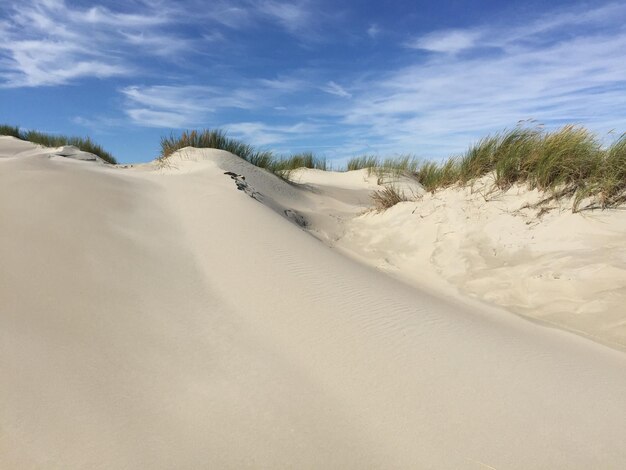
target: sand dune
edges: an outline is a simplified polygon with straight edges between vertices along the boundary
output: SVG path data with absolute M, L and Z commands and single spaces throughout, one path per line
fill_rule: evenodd
M 330 176 L 344 181 L 308 183 L 308 188 L 289 184 L 223 151 L 183 149 L 165 168 L 154 164 L 123 168 L 57 156 L 51 150 L 19 145 L 10 138 L 0 140 L 0 468 L 465 468 L 469 469 L 622 468 L 626 462 L 626 355 L 560 329 L 542 327 L 495 308 L 484 307 L 403 283 L 372 267 L 342 255 L 325 243 L 347 239 L 356 228 L 348 220 L 367 203 L 368 185 L 376 185 L 363 175 Z

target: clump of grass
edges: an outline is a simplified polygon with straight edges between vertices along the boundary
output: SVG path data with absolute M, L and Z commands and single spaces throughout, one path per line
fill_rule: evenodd
M 404 156 L 386 158 L 374 169 L 380 176 L 389 175 L 397 177 L 402 176 L 410 176 L 415 174 L 419 165 L 418 159 L 410 155 L 402 155 Z
M 451 158 L 440 164 L 435 162 L 429 161 L 422 163 L 416 171 L 415 176 L 417 180 L 427 191 L 434 192 L 435 190 L 445 188 L 457 183 L 461 180 L 460 173 L 460 166 L 456 158 Z
M 60 135 L 54 135 L 32 130 L 24 133 L 18 126 L 0 125 L 0 135 L 10 135 L 19 139 L 49 147 L 74 146 L 83 151 L 91 153 L 96 155 L 106 162 L 113 164 L 117 163 L 115 157 L 105 150 L 99 145 L 94 142 L 88 137 L 75 137 Z
M 20 130 L 18 126 L 14 126 L 2 124 L 0 124 L 0 135 L 16 137 L 16 138 L 21 139 L 21 134 Z
M 294 170 L 300 168 L 305 168 L 318 169 L 326 171 L 327 169 L 327 163 L 325 159 L 316 157 L 312 152 L 304 152 L 289 156 L 289 157 L 281 159 L 275 161 L 272 170 L 275 172 L 281 172 Z
M 492 167 L 487 171 L 495 171 L 495 182 L 498 187 L 502 189 L 506 189 L 516 182 L 527 180 L 529 175 L 527 165 L 524 163 L 536 159 L 541 151 L 543 135 L 540 128 L 527 128 L 519 127 L 511 131 L 505 133 L 499 137 L 493 159 Z
M 405 192 L 398 190 L 395 186 L 390 185 L 381 190 L 374 192 L 371 196 L 374 203 L 374 209 L 379 212 L 390 208 L 401 202 L 407 201 L 409 200 L 404 193 Z
M 385 169 L 403 174 L 410 174 L 415 172 L 418 166 L 418 162 L 416 158 L 410 155 L 405 155 L 403 156 L 387 158 L 381 164 L 380 168 Z
M 355 157 L 348 161 L 346 169 L 348 171 L 364 169 L 368 169 L 368 175 L 376 174 L 381 182 L 386 177 L 414 176 L 418 166 L 418 160 L 414 157 L 410 155 L 405 155 L 397 157 L 389 157 L 382 160 L 375 156 L 364 155 L 360 157 Z
M 347 164 L 347 171 L 351 171 L 363 169 L 370 169 L 375 168 L 379 166 L 379 159 L 375 156 L 371 156 L 365 155 L 360 157 L 354 157 L 349 160 Z
M 172 134 L 168 137 L 161 137 L 161 155 L 159 159 L 163 162 L 176 151 L 185 147 L 221 149 L 236 155 L 254 165 L 275 173 L 279 176 L 284 177 L 292 170 L 303 167 L 327 170 L 326 160 L 317 157 L 311 152 L 298 153 L 285 158 L 277 158 L 271 151 L 261 151 L 250 145 L 228 137 L 224 131 L 206 129 L 199 131 L 195 130 L 185 131 L 178 136 Z
M 496 151 L 501 137 L 496 135 L 483 138 L 476 144 L 471 146 L 459 162 L 459 182 L 466 183 L 474 179 L 479 178 L 494 169 Z
M 572 126 L 566 126 L 556 132 L 545 134 L 537 151 L 530 154 L 523 163 L 527 181 L 531 187 L 546 191 L 554 191 L 558 189 L 573 194 L 598 172 L 603 156 L 601 145 L 593 134 L 584 128 Z
M 611 207 L 626 203 L 626 134 L 622 134 L 604 153 L 601 162 L 596 168 L 595 173 L 585 181 L 583 187 L 576 193 L 574 209 L 577 210 L 584 199 L 591 198 L 602 208 Z
M 160 161 L 164 160 L 177 150 L 187 147 L 204 148 L 211 148 L 224 150 L 234 154 L 240 157 L 254 165 L 263 168 L 271 168 L 275 160 L 271 151 L 261 151 L 257 150 L 252 146 L 228 137 L 224 131 L 207 129 L 200 131 L 184 131 L 179 137 L 172 134 L 168 137 L 161 137 L 161 154 Z
M 494 171 L 496 185 L 504 190 L 514 183 L 525 182 L 532 188 L 537 188 L 543 191 L 560 191 L 564 194 L 573 194 L 597 169 L 602 157 L 601 147 L 596 137 L 584 128 L 570 125 L 548 134 L 539 128 L 525 128 L 521 127 L 482 139 L 468 150 L 461 160 L 459 166 L 459 183 L 466 183 Z

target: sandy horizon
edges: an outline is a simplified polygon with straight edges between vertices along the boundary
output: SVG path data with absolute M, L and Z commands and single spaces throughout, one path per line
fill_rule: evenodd
M 622 468 L 626 463 L 626 319 L 623 308 L 626 297 L 626 212 L 617 210 L 575 215 L 557 206 L 542 216 L 523 206 L 539 196 L 516 187 L 487 201 L 484 180 L 471 188 L 447 190 L 377 213 L 369 212 L 370 194 L 381 186 L 366 170 L 342 173 L 296 170 L 289 183 L 226 152 L 184 148 L 163 164 L 107 166 L 78 153 L 69 156 L 8 137 L 0 138 L 0 467 L 9 469 L 142 468 L 456 468 L 473 469 Z M 394 183 L 420 193 L 414 182 L 401 180 Z

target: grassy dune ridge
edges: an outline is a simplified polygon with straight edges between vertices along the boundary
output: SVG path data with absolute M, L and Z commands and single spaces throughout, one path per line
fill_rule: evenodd
M 104 150 L 101 146 L 94 142 L 88 137 L 78 137 L 59 135 L 54 135 L 32 130 L 30 131 L 22 131 L 18 126 L 4 125 L 0 125 L 0 135 L 6 135 L 15 137 L 22 140 L 27 141 L 49 147 L 74 146 L 84 151 L 98 156 L 108 163 L 116 164 L 117 162 L 114 156 L 108 152 Z
M 547 193 L 549 198 L 572 197 L 574 211 L 584 208 L 610 208 L 626 203 L 626 133 L 619 136 L 608 147 L 603 146 L 598 136 L 582 126 L 568 125 L 553 131 L 546 131 L 540 126 L 521 126 L 484 137 L 474 144 L 463 154 L 440 161 L 420 160 L 410 155 L 388 158 L 366 155 L 349 159 L 346 170 L 366 169 L 378 175 L 408 176 L 415 179 L 428 191 L 432 192 L 455 185 L 465 185 L 485 175 L 493 174 L 496 188 L 503 190 L 520 183 Z M 287 178 L 290 171 L 301 167 L 329 170 L 326 160 L 308 152 L 281 157 L 268 150 L 260 150 L 251 145 L 229 137 L 221 130 L 190 130 L 162 138 L 160 161 L 165 162 L 172 153 L 184 147 L 211 148 L 226 150 L 257 166 Z M 24 132 L 16 126 L 0 125 L 0 135 L 8 135 L 50 147 L 72 145 L 99 156 L 108 163 L 116 163 L 116 159 L 89 138 L 58 136 L 35 131 Z M 393 186 L 387 186 L 383 193 L 375 195 L 374 202 L 378 208 L 389 207 L 406 198 L 400 194 L 394 194 Z
M 366 169 L 380 175 L 402 175 L 414 178 L 427 190 L 432 192 L 454 185 L 465 185 L 487 174 L 493 174 L 496 187 L 505 190 L 514 184 L 525 183 L 530 188 L 549 193 L 549 198 L 573 197 L 573 211 L 579 210 L 582 202 L 587 199 L 587 207 L 614 207 L 626 202 L 626 134 L 621 135 L 608 147 L 603 147 L 597 136 L 582 126 L 568 125 L 554 131 L 546 131 L 540 126 L 521 126 L 482 138 L 462 155 L 449 158 L 441 162 L 420 160 L 409 155 L 382 159 L 376 156 L 366 155 L 353 158 L 347 162 L 346 170 Z M 162 139 L 162 159 L 166 158 L 176 150 L 187 146 L 216 148 L 229 151 L 260 167 L 279 173 L 301 167 L 327 169 L 325 160 L 316 158 L 312 153 L 299 154 L 284 158 L 278 158 L 268 151 L 259 151 L 249 145 L 227 137 L 223 131 L 218 130 L 185 131 L 178 137 L 172 136 Z M 384 208 L 406 199 L 403 194 L 394 194 L 395 189 L 389 185 L 382 193 L 375 195 L 374 201 L 377 208 Z
M 295 154 L 289 157 L 279 157 L 270 151 L 259 150 L 252 146 L 227 136 L 224 131 L 218 129 L 212 130 L 206 129 L 200 131 L 194 130 L 182 132 L 178 137 L 173 134 L 161 138 L 161 153 L 160 160 L 164 161 L 174 152 L 185 147 L 206 148 L 213 148 L 227 151 L 240 157 L 254 165 L 276 173 L 304 167 L 327 170 L 326 160 L 315 157 L 313 153 L 307 152 Z

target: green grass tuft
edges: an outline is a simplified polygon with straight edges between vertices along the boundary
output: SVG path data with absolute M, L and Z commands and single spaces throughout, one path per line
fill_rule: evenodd
M 365 155 L 360 157 L 355 157 L 349 160 L 347 164 L 347 171 L 351 171 L 363 169 L 372 169 L 380 166 L 378 157 L 374 156 L 369 156 Z
M 520 127 L 484 138 L 470 147 L 462 157 L 449 159 L 441 163 L 425 162 L 415 172 L 416 179 L 430 192 L 456 184 L 467 184 L 488 174 L 493 174 L 496 187 L 506 189 L 517 183 L 526 183 L 529 187 L 552 193 L 551 197 L 574 196 L 573 210 L 577 211 L 582 201 L 589 198 L 602 208 L 612 207 L 626 202 L 626 137 L 622 136 L 607 149 L 603 149 L 596 135 L 581 126 L 568 125 L 552 132 L 546 132 L 540 127 Z
M 164 161 L 173 153 L 178 150 L 186 147 L 203 148 L 211 148 L 225 150 L 238 156 L 258 167 L 270 169 L 275 162 L 272 152 L 256 150 L 253 146 L 249 145 L 228 137 L 224 131 L 220 130 L 212 130 L 207 129 L 200 131 L 184 131 L 179 137 L 172 134 L 168 137 L 161 137 L 161 153 L 160 160 Z
M 327 164 L 326 160 L 315 156 L 312 152 L 301 153 L 292 155 L 286 158 L 279 159 L 274 162 L 272 169 L 275 172 L 291 171 L 300 168 L 305 168 L 318 169 L 326 171 L 327 169 Z
M 15 138 L 21 139 L 21 134 L 20 130 L 18 126 L 15 126 L 0 124 L 0 135 L 16 137 Z
M 461 178 L 460 173 L 460 166 L 456 158 L 451 158 L 440 164 L 435 162 L 429 161 L 422 163 L 416 171 L 415 176 L 418 182 L 428 191 L 433 192 L 438 189 L 442 189 L 453 185 L 459 182 Z

